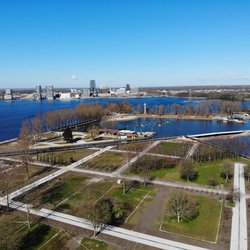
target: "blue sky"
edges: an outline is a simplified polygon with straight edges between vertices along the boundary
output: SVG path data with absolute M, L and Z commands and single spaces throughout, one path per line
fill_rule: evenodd
M 58 87 L 87 87 L 90 79 L 95 79 L 98 85 L 121 86 L 129 82 L 132 86 L 157 86 L 233 84 L 250 84 L 250 0 L 96 0 L 0 0 L 0 88 L 11 87 L 32 87 L 38 83 L 44 85 L 51 83 Z

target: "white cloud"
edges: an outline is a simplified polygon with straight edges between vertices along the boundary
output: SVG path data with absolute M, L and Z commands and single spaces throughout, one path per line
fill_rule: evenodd
M 78 77 L 75 75 L 73 74 L 69 77 L 73 80 L 78 80 Z

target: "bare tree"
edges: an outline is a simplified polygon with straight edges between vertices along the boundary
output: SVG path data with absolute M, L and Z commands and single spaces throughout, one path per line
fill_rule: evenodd
M 174 191 L 170 196 L 170 197 L 167 204 L 167 210 L 171 217 L 176 218 L 178 222 L 178 223 L 190 220 L 194 218 L 198 215 L 198 203 L 190 198 L 186 193 L 180 191 L 178 192 Z
M 137 106 L 137 113 L 140 114 L 142 113 L 142 106 L 143 105 L 139 104 Z
M 160 116 L 164 115 L 164 105 L 159 105 L 158 110 L 158 115 Z
M 112 219 L 112 211 L 113 205 L 110 199 L 103 199 L 98 201 L 94 204 L 92 204 L 89 206 L 88 217 L 92 223 L 94 231 L 93 237 L 94 236 L 107 225 L 111 223 Z
M 232 187 L 229 191 L 229 192 L 226 196 L 226 200 L 232 203 L 237 202 L 241 201 L 240 200 L 240 195 L 241 197 L 240 192 L 239 190 L 234 190 Z
M 179 164 L 179 169 L 181 178 L 183 178 L 187 180 L 188 181 L 195 179 L 198 175 L 198 172 L 194 165 L 192 160 L 190 159 L 184 158 L 186 159 L 181 160 Z
M 229 180 L 233 175 L 233 164 L 230 160 L 226 160 L 223 164 L 222 166 L 221 175 L 225 180 L 227 183 Z
M 147 181 L 149 178 L 149 172 L 151 165 L 150 167 L 150 162 L 146 161 L 144 165 L 142 166 L 141 167 L 142 171 L 141 169 L 141 175 L 143 179 L 144 187 L 145 189 Z
M 32 132 L 34 140 L 35 141 L 36 141 L 40 138 L 42 131 L 43 127 L 43 123 L 42 118 L 40 114 L 38 114 L 32 119 L 31 124 L 32 122 Z
M 29 179 L 29 175 L 28 162 L 30 160 L 30 156 L 31 150 L 30 148 L 33 143 L 33 139 L 32 132 L 30 124 L 28 120 L 25 120 L 21 128 L 19 135 L 18 145 L 21 152 L 21 154 L 22 162 L 25 168 L 26 172 L 27 179 Z
M 94 140 L 98 134 L 98 130 L 94 128 L 91 128 L 88 132 L 90 133 L 92 140 Z
M 250 164 L 249 162 L 246 166 L 245 164 L 244 171 L 244 175 L 248 182 L 250 182 Z
M 0 173 L 0 185 L 2 193 L 6 196 L 7 207 L 7 211 L 9 211 L 10 207 L 9 192 L 10 194 L 11 184 L 11 174 L 9 170 L 10 169 L 6 169 Z

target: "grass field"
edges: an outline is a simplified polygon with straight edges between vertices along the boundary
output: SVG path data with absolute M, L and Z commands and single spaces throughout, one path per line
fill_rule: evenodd
M 81 166 L 83 168 L 88 168 L 97 170 L 102 171 L 106 171 L 110 172 L 115 170 L 118 168 L 127 161 L 127 157 L 126 154 L 110 152 L 105 152 L 99 156 L 89 161 L 88 161 Z
M 222 184 L 228 186 L 226 185 L 230 183 L 225 183 L 225 181 L 220 175 L 223 162 L 222 160 L 218 160 L 220 161 L 215 161 L 208 163 L 196 164 L 199 174 L 197 178 L 197 179 L 190 181 L 191 182 L 203 185 L 209 185 L 209 180 L 212 175 L 214 176 L 218 183 L 218 184 Z M 178 181 L 187 182 L 181 178 L 180 177 L 178 166 L 173 168 L 168 168 L 164 169 L 152 170 L 150 172 L 150 176 L 174 181 Z
M 196 238 L 202 240 L 210 241 L 215 242 L 216 240 L 217 232 L 220 221 L 220 215 L 222 203 L 215 199 L 202 196 L 193 196 L 194 199 L 198 200 L 199 204 L 199 214 L 196 218 L 191 221 L 187 222 L 178 223 L 176 219 L 171 218 L 167 213 L 165 216 L 164 221 L 161 227 L 161 230 L 180 235 L 190 237 Z
M 117 146 L 117 149 L 121 150 L 125 150 L 129 151 L 138 152 L 142 151 L 147 147 L 148 143 L 146 142 L 140 142 L 142 143 L 137 143 L 125 144 Z
M 19 165 L 19 167 L 15 167 L 13 164 L 13 168 L 9 171 L 8 179 L 9 177 L 9 192 L 13 191 L 38 179 L 47 175 L 53 171 L 51 168 L 37 167 L 38 166 L 29 165 L 28 167 L 30 179 L 27 179 L 25 167 Z M 1 179 L 0 180 L 0 197 L 1 195 L 1 191 L 5 190 L 4 189 L 3 183 Z
M 85 249 L 84 250 L 88 249 L 95 250 L 113 250 L 115 249 L 112 245 L 108 244 L 105 242 L 99 240 L 93 239 L 88 238 L 84 237 L 81 242 L 81 246 L 76 250 L 81 250 Z
M 24 201 L 29 199 L 34 208 L 41 208 L 43 207 L 85 218 L 88 218 L 89 206 L 94 204 L 97 200 L 106 198 L 111 200 L 114 206 L 114 215 L 119 214 L 119 219 L 115 219 L 115 224 L 123 224 L 124 222 L 137 206 L 149 191 L 152 197 L 153 193 L 153 187 L 142 187 L 144 185 L 133 182 L 126 183 L 126 195 L 123 194 L 123 187 L 110 180 L 105 180 L 94 181 L 80 174 L 74 173 L 63 175 L 59 180 L 54 180 L 47 184 L 42 185 L 36 189 L 30 191 L 25 194 L 25 196 L 19 196 L 16 200 L 24 202 Z M 145 199 L 145 201 L 150 201 L 150 199 Z
M 44 154 L 40 154 L 35 158 L 33 158 L 43 162 L 46 162 L 54 164 L 68 165 L 69 164 L 79 160 L 93 153 L 95 151 L 88 149 L 85 149 L 81 150 L 77 150 L 61 152 L 57 152 Z
M 164 154 L 169 155 L 180 156 L 184 156 L 187 154 L 188 150 L 191 146 L 191 144 L 185 143 L 167 142 L 166 142 L 159 144 L 159 145 L 151 150 L 151 152 L 156 153 Z
M 144 202 L 148 202 L 152 200 L 152 198 L 155 194 L 153 188 L 148 186 L 144 187 L 142 186 L 144 185 L 140 184 L 139 185 L 133 188 L 132 188 L 124 195 L 121 187 L 116 186 L 108 195 L 111 197 L 115 204 L 119 204 L 123 211 L 123 221 L 120 223 L 122 224 L 129 218 L 129 220 L 125 223 L 130 224 L 136 223 L 133 219 L 134 214 L 132 217 L 131 214 L 133 212 L 143 199 L 144 199 Z M 150 194 L 150 198 L 144 198 L 147 194 Z
M 60 248 L 54 248 L 49 244 L 44 244 L 49 241 L 60 231 L 57 229 L 52 228 L 49 226 L 41 223 L 33 224 L 29 230 L 25 217 L 18 216 L 13 213 L 9 213 L 7 214 L 0 214 L 0 228 L 1 232 L 0 239 L 0 249 L 6 249 L 6 246 L 4 246 L 4 242 L 8 242 L 8 249 L 30 250 L 43 249 L 62 249 Z M 31 223 L 32 224 L 32 220 Z
M 38 189 L 32 190 L 25 194 L 25 199 L 31 200 L 33 207 L 47 207 L 51 209 L 56 209 L 57 211 L 61 211 L 82 217 L 87 217 L 87 211 L 88 205 L 92 203 L 98 199 L 108 191 L 114 184 L 108 181 L 91 182 L 87 177 L 80 174 L 75 173 L 71 173 L 63 176 L 58 180 L 54 180 L 48 184 L 41 185 Z M 21 196 L 16 199 L 24 202 L 24 196 Z
M 64 249 L 64 248 L 68 241 L 72 239 L 72 237 L 68 234 L 65 232 L 57 230 L 59 229 L 50 228 L 50 230 L 48 234 L 41 244 L 40 242 L 39 247 L 34 248 L 34 250 L 38 250 L 36 249 L 43 250 L 51 250 L 60 249 Z

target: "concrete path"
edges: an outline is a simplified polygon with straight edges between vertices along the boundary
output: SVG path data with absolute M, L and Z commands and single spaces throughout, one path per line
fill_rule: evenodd
M 35 161 L 28 161 L 28 164 L 36 166 L 47 167 L 53 167 L 53 165 L 46 163 Z M 10 157 L 0 157 L 0 160 L 5 161 L 18 163 L 22 163 L 22 160 L 17 159 Z
M 233 207 L 232 223 L 231 232 L 231 237 L 230 250 L 246 250 L 248 249 L 247 230 L 247 220 L 246 203 L 245 188 L 244 169 L 244 165 L 239 163 L 235 163 L 234 170 L 234 191 L 239 192 L 240 192 L 240 200 L 235 202 L 235 207 Z
M 129 168 L 129 166 L 130 166 L 140 158 L 148 152 L 153 148 L 157 146 L 160 142 L 161 141 L 156 141 L 150 145 L 144 150 L 137 155 L 128 162 L 121 167 L 116 171 L 112 174 L 115 176 L 119 176 Z
M 193 154 L 197 148 L 198 147 L 198 143 L 197 143 L 193 144 L 193 145 L 187 153 L 186 158 L 190 158 Z
M 229 191 L 221 189 L 210 188 L 195 184 L 189 183 L 173 182 L 165 180 L 153 180 L 149 183 L 162 186 L 166 186 L 170 187 L 183 189 L 193 191 L 208 193 L 216 195 L 218 194 L 221 195 L 226 195 L 230 192 Z M 111 173 L 96 171 L 97 170 L 83 169 L 75 168 L 70 171 L 72 171 L 86 174 L 90 174 L 103 177 L 119 178 L 121 177 L 126 180 L 144 182 L 144 179 L 138 176 L 116 176 L 112 171 Z
M 122 238 L 122 239 L 134 242 L 161 249 L 174 250 L 206 250 L 203 248 L 187 244 L 169 240 L 162 238 L 142 233 L 118 227 L 113 226 L 109 226 L 104 229 L 100 233 L 108 235 L 115 237 Z M 30 214 L 36 215 L 42 217 L 52 220 L 58 221 L 63 223 L 82 228 L 90 230 L 94 230 L 93 229 L 92 223 L 88 220 L 78 217 L 46 209 L 34 210 L 36 209 L 29 209 Z M 27 205 L 19 202 L 12 201 L 10 205 L 11 208 L 19 210 L 27 213 Z M 0 201 L 0 205 L 6 205 L 6 201 Z
M 145 155 L 154 156 L 166 158 L 180 159 L 183 157 L 177 156 L 163 154 L 153 153 L 145 153 Z M 112 149 L 111 148 L 110 152 L 125 153 L 134 154 L 138 154 L 138 152 L 126 150 Z M 99 150 L 100 148 L 95 147 L 93 148 L 89 148 L 92 150 Z
M 79 166 L 87 161 L 92 159 L 92 158 L 96 157 L 112 148 L 113 147 L 109 146 L 94 153 L 90 155 L 85 157 L 82 159 L 66 167 L 59 168 L 61 169 L 43 178 L 42 178 L 24 187 L 19 189 L 16 191 L 11 193 L 9 196 L 10 199 L 13 199 L 18 196 L 36 187 L 53 179 L 65 173 L 70 170 L 74 169 L 74 168 Z

